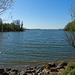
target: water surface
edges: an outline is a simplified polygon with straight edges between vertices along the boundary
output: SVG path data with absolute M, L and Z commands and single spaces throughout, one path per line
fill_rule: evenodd
M 65 39 L 65 32 L 61 30 L 27 30 L 23 32 L 0 32 L 0 66 L 4 67 L 3 66 L 9 67 L 7 66 L 16 67 L 23 67 L 27 65 L 41 64 L 44 63 L 51 62 L 64 61 L 75 60 L 75 50 L 72 46 L 71 47 Z

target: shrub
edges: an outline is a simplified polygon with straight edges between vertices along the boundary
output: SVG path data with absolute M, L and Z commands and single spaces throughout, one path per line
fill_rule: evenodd
M 75 20 L 71 22 L 70 22 L 65 26 L 64 30 L 67 31 L 75 31 Z

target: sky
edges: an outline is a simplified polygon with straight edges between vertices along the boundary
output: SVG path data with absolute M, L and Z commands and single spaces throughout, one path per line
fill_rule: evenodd
M 13 9 L 10 9 L 5 12 L 5 13 L 0 16 L 3 20 L 6 20 L 10 17 L 8 17 L 10 12 L 13 12 L 10 14 L 14 17 L 12 18 L 11 18 L 7 21 L 3 21 L 5 22 L 9 22 L 9 23 L 13 21 L 14 20 L 20 19 L 21 22 L 22 20 L 24 24 L 24 28 L 33 29 L 63 29 L 67 23 L 71 21 L 70 10 L 71 5 L 72 1 L 73 0 L 15 0 L 16 2 L 14 4 Z

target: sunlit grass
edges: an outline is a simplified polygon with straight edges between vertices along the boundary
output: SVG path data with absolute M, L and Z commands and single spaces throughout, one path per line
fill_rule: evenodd
M 72 62 L 68 64 L 65 70 L 62 71 L 61 75 L 75 75 L 75 62 Z

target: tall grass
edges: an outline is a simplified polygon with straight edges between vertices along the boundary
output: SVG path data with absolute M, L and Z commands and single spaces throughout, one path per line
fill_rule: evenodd
M 75 75 L 75 62 L 71 62 L 73 63 L 69 63 L 66 68 L 66 69 L 62 71 L 61 75 Z

